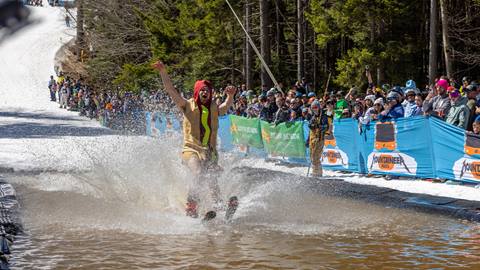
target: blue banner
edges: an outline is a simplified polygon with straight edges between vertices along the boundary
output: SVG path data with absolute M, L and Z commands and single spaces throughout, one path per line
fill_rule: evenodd
M 477 183 L 480 183 L 480 136 L 471 133 L 452 125 L 447 125 L 442 121 L 435 118 L 430 118 L 431 134 L 435 134 L 433 142 L 434 156 L 434 161 L 436 168 L 437 177 L 448 179 Z
M 432 157 L 432 139 L 429 133 L 429 120 L 423 117 L 416 117 L 412 118 L 401 118 L 394 121 L 380 122 L 374 122 L 364 127 L 363 142 L 359 143 L 364 146 L 362 156 L 365 160 L 366 167 L 362 171 L 374 174 L 405 176 L 411 177 L 430 178 L 434 177 L 435 172 Z
M 324 146 L 321 160 L 322 166 L 326 169 L 346 171 L 351 171 L 355 172 L 359 171 L 358 154 L 357 143 L 354 143 L 355 139 L 358 135 L 358 123 L 352 119 L 337 119 L 333 121 L 332 134 L 326 134 L 324 141 Z

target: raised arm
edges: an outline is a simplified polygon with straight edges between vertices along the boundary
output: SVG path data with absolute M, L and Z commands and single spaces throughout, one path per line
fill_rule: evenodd
M 228 86 L 227 88 L 226 86 L 225 92 L 227 95 L 226 99 L 219 107 L 219 115 L 225 115 L 228 111 L 228 110 L 232 105 L 234 100 L 234 96 L 237 90 L 234 86 Z
M 175 89 L 167 72 L 165 66 L 161 61 L 157 61 L 156 63 L 152 65 L 153 67 L 154 68 L 158 70 L 163 82 L 165 89 L 174 102 L 182 111 L 184 110 L 187 103 L 187 100 L 181 96 L 179 92 Z

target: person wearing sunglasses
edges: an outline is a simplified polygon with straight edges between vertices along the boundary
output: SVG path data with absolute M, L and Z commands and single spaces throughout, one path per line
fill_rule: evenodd
M 459 90 L 455 89 L 449 93 L 451 101 L 451 106 L 448 114 L 446 117 L 446 122 L 456 126 L 463 129 L 466 129 L 468 124 L 468 119 L 470 112 L 467 106 L 468 99 L 466 97 L 462 97 Z
M 406 99 L 404 106 L 404 117 L 411 117 L 415 116 L 415 112 L 417 111 L 417 105 L 415 101 L 416 94 L 414 89 L 407 89 L 405 93 Z
M 384 111 L 378 115 L 379 119 L 380 120 L 384 120 L 401 118 L 404 117 L 404 109 L 400 102 L 400 96 L 397 92 L 391 91 L 387 96 L 387 102 L 385 106 L 384 107 Z

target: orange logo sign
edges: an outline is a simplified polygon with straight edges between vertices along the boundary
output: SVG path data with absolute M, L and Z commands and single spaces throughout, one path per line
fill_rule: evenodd
M 390 155 L 383 154 L 378 157 L 378 162 L 379 168 L 386 171 L 390 171 L 394 168 L 395 164 L 394 158 Z
M 327 153 L 327 159 L 330 164 L 336 164 L 337 160 L 336 152 L 331 150 L 328 150 Z
M 472 162 L 470 165 L 470 169 L 471 173 L 474 177 L 476 179 L 480 179 L 480 162 Z

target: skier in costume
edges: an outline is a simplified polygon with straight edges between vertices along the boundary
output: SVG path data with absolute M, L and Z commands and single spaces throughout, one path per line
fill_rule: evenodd
M 226 87 L 225 92 L 227 96 L 226 101 L 219 105 L 212 101 L 213 97 L 213 88 L 211 83 L 206 80 L 200 80 L 195 83 L 194 90 L 194 97 L 188 100 L 182 97 L 173 85 L 164 65 L 160 60 L 153 65 L 159 72 L 166 90 L 174 102 L 180 109 L 183 113 L 184 118 L 183 123 L 183 132 L 184 138 L 182 154 L 182 162 L 194 173 L 194 185 L 190 188 L 187 200 L 186 212 L 187 216 L 198 217 L 198 207 L 199 199 L 198 188 L 202 185 L 209 184 L 213 199 L 215 203 L 220 203 L 218 186 L 215 179 L 207 179 L 206 174 L 208 171 L 217 168 L 218 154 L 216 149 L 218 125 L 218 115 L 225 115 L 233 103 L 236 90 L 235 86 L 230 86 Z

